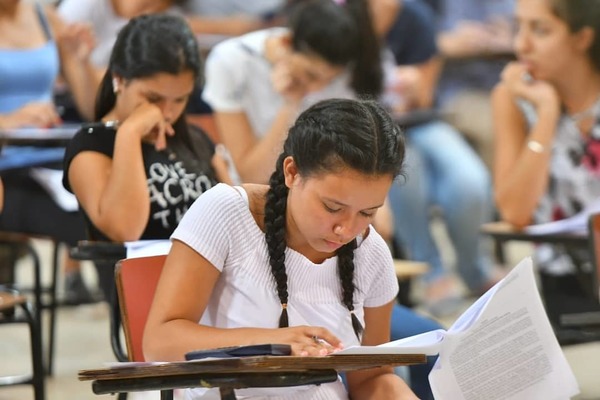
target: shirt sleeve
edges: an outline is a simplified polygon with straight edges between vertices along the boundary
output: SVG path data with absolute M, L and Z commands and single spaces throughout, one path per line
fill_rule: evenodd
M 205 72 L 206 83 L 203 92 L 202 97 L 211 107 L 214 111 L 221 112 L 237 112 L 243 110 L 243 106 L 241 101 L 244 88 L 244 80 L 243 67 L 245 56 L 242 45 L 238 40 L 234 38 L 223 42 L 219 44 L 212 50 L 207 58 Z
M 363 243 L 360 247 L 366 247 L 365 251 L 361 251 L 356 259 L 356 264 L 355 269 L 360 271 L 365 274 L 367 280 L 365 287 L 366 291 L 364 305 L 366 307 L 377 307 L 382 306 L 390 302 L 397 296 L 399 288 L 398 281 L 396 276 L 392 257 L 389 248 L 381 236 L 371 227 L 368 238 Z
M 113 156 L 116 132 L 112 129 L 100 128 L 89 128 L 84 126 L 69 142 L 65 150 L 65 155 L 63 161 L 63 185 L 68 191 L 72 192 L 68 178 L 68 173 L 72 160 L 80 153 L 86 151 L 92 151 L 100 153 L 112 158 Z
M 225 184 L 219 184 L 200 196 L 185 214 L 171 237 L 172 240 L 178 240 L 186 244 L 206 259 L 221 272 L 230 251 L 231 240 L 230 233 L 235 227 L 236 215 L 238 214 L 234 196 L 238 195 L 235 189 Z
M 93 20 L 93 16 L 94 10 L 93 0 L 64 0 L 60 2 L 57 11 L 61 18 L 67 22 L 71 23 L 76 22 L 89 22 Z

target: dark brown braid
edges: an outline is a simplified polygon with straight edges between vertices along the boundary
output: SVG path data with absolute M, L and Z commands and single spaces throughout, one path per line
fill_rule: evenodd
M 352 325 L 355 333 L 360 343 L 363 330 L 363 327 L 354 312 L 353 296 L 355 288 L 353 280 L 354 276 L 354 251 L 356 247 L 356 239 L 341 247 L 337 252 L 338 260 L 337 266 L 343 292 L 342 295 L 342 301 L 351 314 Z
M 265 227 L 265 236 L 268 248 L 271 270 L 276 282 L 277 290 L 282 307 L 282 311 L 279 323 L 279 327 L 288 327 L 287 300 L 288 302 L 287 276 L 285 267 L 286 231 L 286 213 L 288 189 L 284 182 L 283 165 L 283 160 L 288 156 L 283 152 L 278 159 L 276 171 L 272 175 L 269 182 L 270 188 L 267 193 L 265 207 L 265 215 L 264 219 Z

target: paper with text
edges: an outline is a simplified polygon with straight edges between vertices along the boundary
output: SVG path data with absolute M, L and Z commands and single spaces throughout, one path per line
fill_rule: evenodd
M 531 258 L 525 258 L 500 282 L 487 292 L 462 314 L 447 332 L 439 330 L 376 346 L 351 347 L 335 354 L 425 353 L 430 355 L 439 353 L 439 358 L 429 376 L 435 400 L 540 400 L 567 399 L 579 393 L 577 382 L 557 341 L 544 309 L 536 286 Z

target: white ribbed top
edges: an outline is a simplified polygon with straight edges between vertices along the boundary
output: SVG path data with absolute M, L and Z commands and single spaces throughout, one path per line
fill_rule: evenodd
M 247 200 L 233 187 L 224 184 L 220 184 L 201 195 L 186 213 L 172 237 L 185 243 L 201 254 L 221 272 L 206 310 L 200 323 L 221 328 L 246 327 L 277 328 L 281 308 L 268 260 L 268 252 L 264 234 L 257 225 L 248 207 Z M 286 269 L 288 276 L 288 312 L 290 326 L 303 325 L 323 326 L 337 335 L 347 347 L 358 343 L 351 325 L 350 313 L 341 301 L 342 291 L 337 271 L 337 257 L 330 258 L 319 264 L 315 264 L 299 253 L 287 247 L 286 252 Z M 386 244 L 373 228 L 355 251 L 354 306 L 360 321 L 364 324 L 364 307 L 377 307 L 389 302 L 397 295 L 398 285 L 390 253 Z M 302 399 L 341 398 L 345 397 L 322 397 L 317 393 L 334 393 L 325 388 L 336 383 L 309 388 L 315 397 L 302 389 Z M 285 399 L 294 399 L 286 394 L 294 390 L 287 388 Z

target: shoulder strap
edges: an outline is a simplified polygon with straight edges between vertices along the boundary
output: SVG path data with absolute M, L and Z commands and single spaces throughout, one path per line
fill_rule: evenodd
M 42 5 L 38 2 L 36 0 L 35 5 L 37 15 L 38 13 L 38 18 L 41 24 L 47 39 L 52 40 L 53 38 L 52 31 L 49 24 L 47 17 Z

